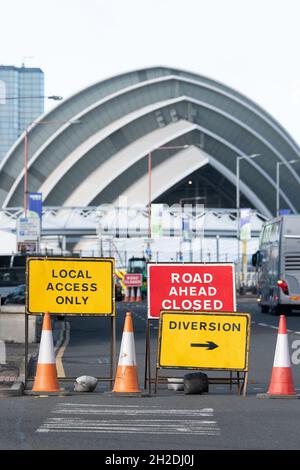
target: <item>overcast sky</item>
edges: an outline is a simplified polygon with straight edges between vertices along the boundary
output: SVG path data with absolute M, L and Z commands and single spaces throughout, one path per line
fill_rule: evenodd
M 300 35 L 300 0 L 294 0 L 0 0 L 0 64 L 20 66 L 24 60 L 26 66 L 39 66 L 45 72 L 46 94 L 58 94 L 66 97 L 99 80 L 132 69 L 156 65 L 165 65 L 189 70 L 223 82 L 251 98 L 273 115 L 300 144 L 300 62 L 299 57 Z

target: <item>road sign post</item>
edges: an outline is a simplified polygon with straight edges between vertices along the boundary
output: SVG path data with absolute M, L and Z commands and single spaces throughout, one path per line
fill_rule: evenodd
M 36 257 L 27 259 L 26 272 L 26 303 L 25 334 L 25 382 L 29 379 L 28 374 L 28 315 L 39 315 L 43 312 L 59 315 L 111 317 L 110 366 L 110 377 L 98 377 L 98 380 L 108 380 L 112 384 L 115 365 L 115 343 L 116 339 L 114 269 L 115 262 L 113 258 L 69 258 Z M 63 380 L 74 380 L 76 377 L 64 377 Z
M 163 311 L 160 316 L 159 327 L 159 334 L 157 354 L 155 388 L 157 388 L 159 369 L 191 369 L 212 370 L 233 371 L 244 373 L 242 389 L 246 393 L 248 373 L 250 330 L 250 315 L 234 313 L 194 313 L 183 311 Z M 224 383 L 225 379 L 223 377 L 220 382 Z M 215 378 L 213 383 L 217 383 Z

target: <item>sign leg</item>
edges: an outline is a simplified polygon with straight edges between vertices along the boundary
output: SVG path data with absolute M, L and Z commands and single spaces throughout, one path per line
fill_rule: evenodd
M 115 367 L 115 354 L 116 346 L 115 348 L 116 338 L 116 320 L 114 315 L 112 318 L 111 316 L 111 350 L 110 365 L 111 363 L 110 370 L 110 387 L 111 391 L 113 387 L 113 382 Z
M 151 351 L 151 347 L 150 340 L 151 342 L 150 326 L 150 322 L 148 319 L 148 334 L 147 332 L 148 338 L 147 342 L 148 346 L 147 361 L 148 379 L 149 389 L 149 393 L 151 396 L 151 359 L 150 355 Z
M 247 392 L 248 378 L 248 372 L 245 372 L 243 384 L 242 390 L 243 392 L 243 397 L 246 397 Z
M 156 366 L 155 382 L 155 394 L 157 393 L 158 379 L 158 367 Z
M 25 311 L 25 380 L 25 389 L 28 377 L 28 315 Z
M 149 325 L 149 321 L 147 318 L 146 325 L 146 347 L 145 354 L 144 375 L 144 389 L 148 388 L 147 387 L 147 382 L 148 364 L 148 333 Z

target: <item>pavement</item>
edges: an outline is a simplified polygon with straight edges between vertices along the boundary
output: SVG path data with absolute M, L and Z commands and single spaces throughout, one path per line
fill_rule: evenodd
M 250 363 L 248 392 L 246 398 L 239 396 L 235 386 L 231 391 L 228 385 L 210 385 L 209 392 L 201 395 L 187 395 L 180 391 L 169 390 L 166 385 L 159 385 L 157 393 L 147 397 L 125 397 L 103 393 L 110 389 L 108 381 L 101 382 L 94 393 L 72 393 L 68 396 L 8 397 L 0 400 L 0 449 L 112 450 L 174 450 L 274 450 L 299 449 L 299 431 L 300 409 L 298 400 L 258 399 L 256 395 L 267 391 L 273 363 L 279 317 L 268 314 L 262 314 L 257 307 L 254 296 L 245 296 L 238 299 L 238 312 L 251 313 Z M 61 374 L 68 376 L 91 375 L 96 376 L 109 374 L 110 319 L 75 316 L 53 326 L 61 360 Z M 126 311 L 131 310 L 133 317 L 135 341 L 140 386 L 143 386 L 145 346 L 146 303 L 134 304 L 117 302 L 117 339 L 116 350 L 118 355 Z M 300 394 L 299 353 L 295 347 L 300 348 L 300 314 L 287 315 L 290 350 L 299 361 L 294 361 L 292 366 L 296 391 Z M 151 362 L 155 371 L 157 323 L 153 321 L 151 335 Z M 66 383 L 62 377 L 60 381 L 61 386 L 73 387 L 73 381 Z M 167 371 L 169 376 L 182 375 L 183 371 Z
M 5 342 L 5 358 L 1 357 L 2 363 L 0 360 L 0 397 L 19 396 L 23 394 L 25 378 L 25 343 Z M 37 357 L 38 357 L 39 343 L 28 343 L 28 369 L 31 370 Z M 61 332 L 62 322 L 55 318 L 52 320 L 53 328 L 53 335 L 54 343 L 58 343 Z

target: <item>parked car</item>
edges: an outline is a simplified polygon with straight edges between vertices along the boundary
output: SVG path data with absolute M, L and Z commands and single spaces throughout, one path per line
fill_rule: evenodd
M 25 304 L 25 293 L 26 285 L 24 284 L 23 284 L 16 286 L 6 297 L 4 303 L 4 305 L 11 304 Z

